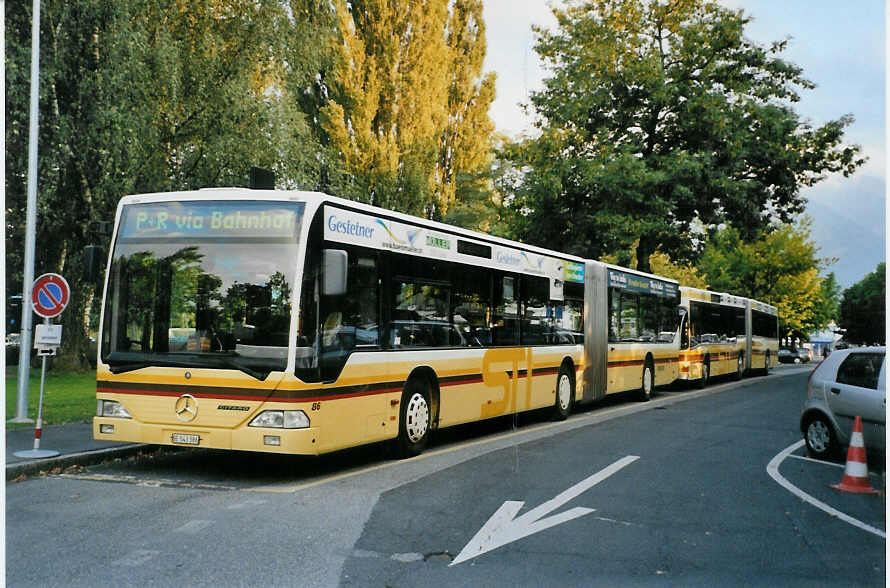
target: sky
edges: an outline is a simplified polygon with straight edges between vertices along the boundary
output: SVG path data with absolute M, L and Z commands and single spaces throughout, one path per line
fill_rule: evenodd
M 824 271 L 834 272 L 841 287 L 848 287 L 862 278 L 886 258 L 886 131 L 885 66 L 887 51 L 885 37 L 886 18 L 884 0 L 857 0 L 847 3 L 830 0 L 720 0 L 725 7 L 742 10 L 754 19 L 746 29 L 746 36 L 762 45 L 788 38 L 790 42 L 782 57 L 802 67 L 805 77 L 816 84 L 815 90 L 803 91 L 801 101 L 794 106 L 797 112 L 815 127 L 850 113 L 856 120 L 846 131 L 846 142 L 860 145 L 869 161 L 848 179 L 838 174 L 802 191 L 808 199 L 807 214 L 812 218 L 811 237 L 820 249 L 819 256 L 838 259 Z M 540 90 L 547 73 L 534 50 L 535 37 L 531 29 L 532 24 L 548 28 L 556 27 L 549 0 L 484 0 L 487 48 L 484 70 L 497 73 L 497 94 L 489 113 L 498 131 L 514 138 L 534 134 L 533 119 L 520 105 L 528 102 L 529 92 Z

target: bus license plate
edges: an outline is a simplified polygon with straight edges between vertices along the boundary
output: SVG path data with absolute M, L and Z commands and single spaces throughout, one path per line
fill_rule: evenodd
M 200 435 L 192 434 L 172 433 L 172 443 L 194 445 L 199 445 L 200 441 Z

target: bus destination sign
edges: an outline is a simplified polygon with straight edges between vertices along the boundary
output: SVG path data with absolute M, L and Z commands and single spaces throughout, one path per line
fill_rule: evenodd
M 120 235 L 125 240 L 190 237 L 195 238 L 221 237 L 234 238 L 282 238 L 293 239 L 297 232 L 302 203 L 284 203 L 269 201 L 252 202 L 230 201 L 211 202 L 162 202 L 131 205 L 125 208 Z
M 628 291 L 672 298 L 679 296 L 678 288 L 676 284 L 647 277 L 617 270 L 609 268 L 608 273 L 608 283 L 609 287 Z

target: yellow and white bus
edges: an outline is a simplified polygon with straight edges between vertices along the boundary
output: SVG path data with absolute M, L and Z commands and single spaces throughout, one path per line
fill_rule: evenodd
M 683 380 L 696 381 L 700 387 L 706 386 L 711 377 L 730 374 L 734 379 L 741 379 L 746 373 L 755 369 L 767 372 L 778 351 L 778 329 L 777 312 L 775 307 L 747 298 L 690 287 L 681 287 L 681 336 L 679 378 Z
M 232 188 L 131 196 L 120 200 L 106 276 L 97 367 L 97 412 L 93 430 L 96 439 L 300 454 L 319 454 L 370 442 L 394 440 L 403 456 L 420 453 L 434 429 L 549 406 L 557 418 L 566 418 L 575 402 L 591 401 L 611 392 L 639 389 L 647 399 L 654 386 L 671 382 L 677 375 L 679 287 L 676 282 L 321 194 Z

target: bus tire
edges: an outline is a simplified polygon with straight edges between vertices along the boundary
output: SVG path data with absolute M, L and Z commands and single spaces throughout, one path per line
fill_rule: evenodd
M 709 358 L 707 357 L 703 360 L 701 375 L 697 382 L 697 388 L 702 389 L 708 385 L 710 376 L 710 371 Z
M 429 440 L 431 425 L 430 382 L 424 377 L 415 377 L 410 378 L 406 383 L 402 395 L 400 407 L 399 433 L 396 442 L 396 452 L 398 457 L 403 458 L 414 457 L 423 452 Z
M 740 381 L 742 379 L 744 372 L 744 353 L 739 353 L 737 357 L 737 368 L 735 373 L 732 378 L 736 381 Z
M 559 369 L 556 385 L 555 396 L 555 401 L 553 409 L 553 419 L 559 421 L 566 420 L 570 413 L 572 408 L 575 392 L 575 384 L 572 372 L 565 363 Z
M 654 368 L 652 358 L 647 358 L 644 363 L 642 374 L 641 388 L 639 394 L 640 401 L 647 402 L 651 399 L 655 384 L 654 379 Z
M 765 356 L 765 360 L 763 372 L 764 375 L 768 375 L 770 371 L 770 366 L 771 368 L 770 362 L 771 360 L 769 351 L 767 351 Z

